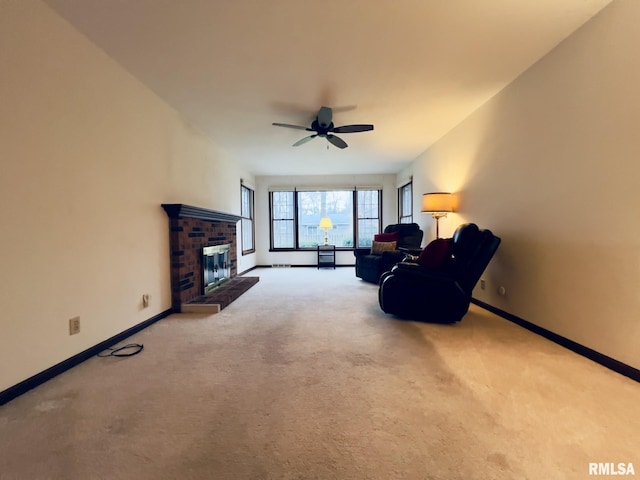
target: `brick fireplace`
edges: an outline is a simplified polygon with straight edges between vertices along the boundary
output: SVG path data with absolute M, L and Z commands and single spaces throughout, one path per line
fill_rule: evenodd
M 181 311 L 181 306 L 203 294 L 204 288 L 202 256 L 202 248 L 209 246 L 230 244 L 229 261 L 231 279 L 237 275 L 237 246 L 236 229 L 240 216 L 182 204 L 161 204 L 169 218 L 171 287 L 173 310 L 177 312 Z

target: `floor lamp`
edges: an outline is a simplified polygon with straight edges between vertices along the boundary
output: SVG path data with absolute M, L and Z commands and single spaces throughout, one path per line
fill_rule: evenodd
M 453 212 L 453 194 L 445 192 L 434 192 L 432 193 L 427 193 L 423 194 L 422 207 L 421 211 L 427 213 L 431 213 L 432 217 L 436 219 L 436 238 L 439 238 L 439 219 L 447 216 L 447 213 Z

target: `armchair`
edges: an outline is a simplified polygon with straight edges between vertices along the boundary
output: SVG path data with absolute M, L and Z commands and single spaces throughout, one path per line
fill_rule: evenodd
M 415 222 L 410 224 L 392 224 L 385 227 L 384 234 L 392 234 L 397 240 L 396 248 L 393 250 L 383 251 L 380 253 L 372 253 L 372 248 L 356 248 L 354 252 L 355 258 L 356 276 L 366 281 L 374 283 L 378 283 L 381 275 L 392 268 L 395 264 L 403 260 L 406 254 L 406 250 L 413 250 L 420 249 L 423 236 L 423 232 Z
M 408 319 L 436 323 L 457 323 L 468 312 L 472 291 L 502 240 L 487 229 L 481 231 L 476 224 L 470 223 L 459 226 L 455 232 L 452 239 L 448 240 L 448 249 L 439 265 L 428 268 L 413 262 L 400 262 L 381 276 L 379 291 L 379 304 L 384 312 Z

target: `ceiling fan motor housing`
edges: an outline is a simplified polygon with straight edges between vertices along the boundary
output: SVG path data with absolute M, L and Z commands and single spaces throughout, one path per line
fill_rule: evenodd
M 317 132 L 319 137 L 320 136 L 324 136 L 334 128 L 334 126 L 333 122 L 326 126 L 320 124 L 317 119 L 314 119 L 311 125 L 311 129 Z

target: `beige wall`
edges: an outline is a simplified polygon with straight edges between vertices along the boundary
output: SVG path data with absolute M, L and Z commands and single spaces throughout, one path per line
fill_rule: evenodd
M 413 174 L 417 203 L 423 191 L 448 190 L 459 192 L 460 211 L 441 222 L 447 235 L 460 223 L 471 220 L 501 236 L 504 241 L 486 273 L 487 290 L 474 292 L 477 298 L 630 365 L 640 369 L 640 222 L 636 221 L 640 206 L 640 144 L 637 133 L 640 122 L 640 63 L 638 59 L 640 3 L 635 0 L 617 0 L 423 154 L 403 175 Z M 431 218 L 416 212 L 425 228 L 433 228 Z M 506 297 L 496 294 L 500 285 L 507 289 Z
M 42 3 L 32 0 L 0 3 L 0 154 L 2 169 L 0 180 L 0 280 L 0 391 L 170 308 L 168 221 L 160 203 L 184 203 L 237 214 L 240 208 L 240 178 L 253 179 L 222 155 L 210 141 L 183 121 L 181 117 Z M 68 336 L 68 318 L 81 316 L 81 334 Z M 239 272 L 254 265 L 254 256 L 239 256 Z M 151 294 L 151 306 L 143 310 L 140 300 L 143 293 Z
M 269 252 L 270 242 L 270 232 L 269 227 L 270 217 L 268 200 L 270 187 L 318 187 L 323 188 L 365 186 L 381 186 L 383 191 L 382 196 L 382 216 L 383 226 L 388 224 L 397 222 L 397 194 L 396 175 L 358 175 L 296 176 L 262 176 L 256 177 L 256 232 L 257 265 L 283 264 L 298 265 L 315 265 L 317 261 L 316 252 Z M 336 252 L 336 264 L 341 265 L 352 265 L 356 262 L 352 251 Z

